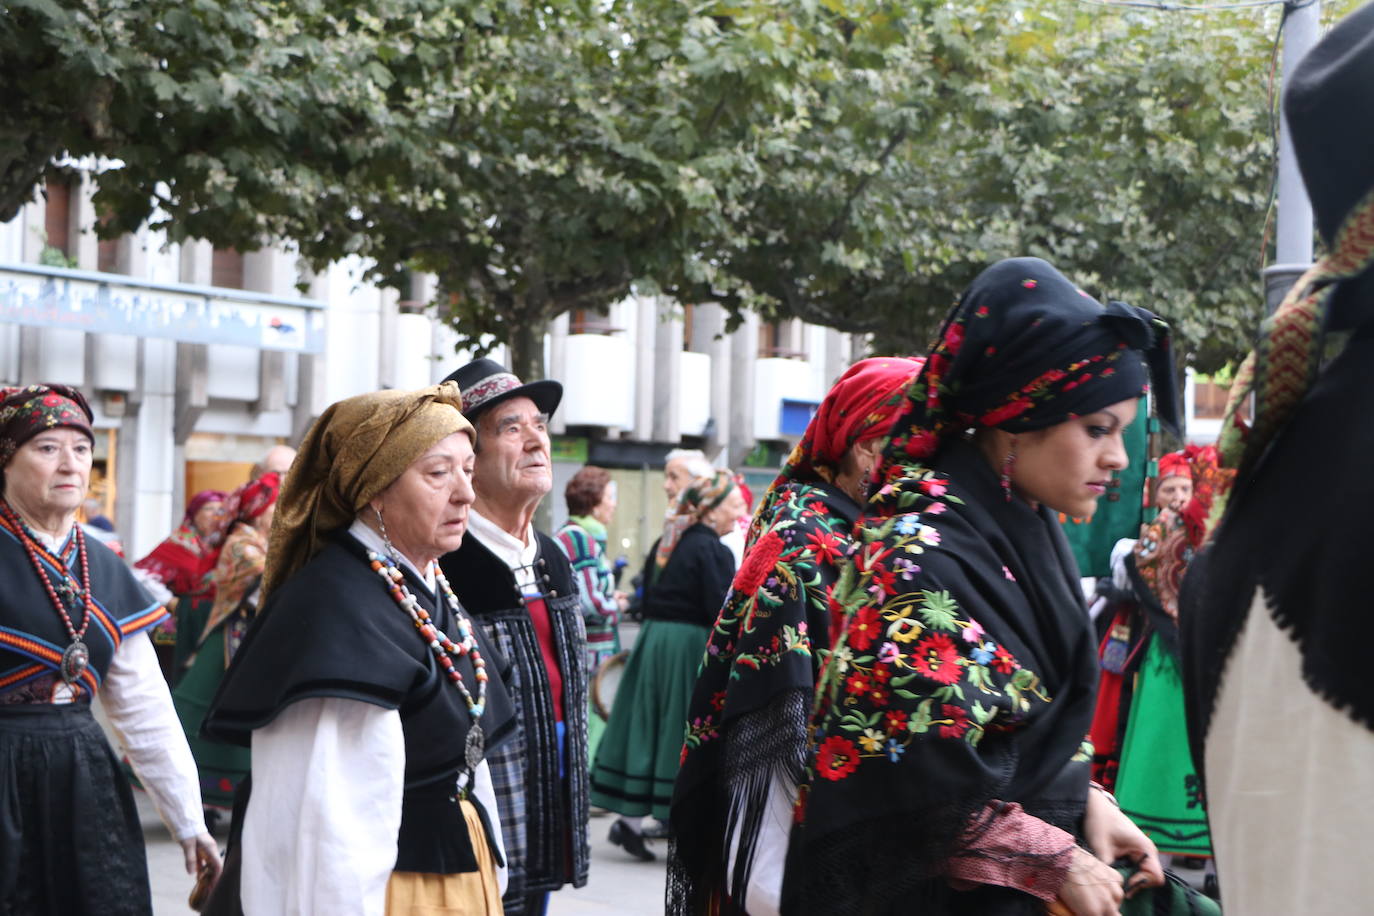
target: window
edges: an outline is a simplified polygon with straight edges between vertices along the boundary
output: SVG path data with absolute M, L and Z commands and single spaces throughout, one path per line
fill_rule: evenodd
M 243 254 L 233 249 L 223 249 L 215 248 L 212 257 L 211 286 L 239 289 L 244 289 L 244 271 Z
M 45 188 L 46 206 L 44 227 L 47 247 L 54 249 L 70 257 L 72 253 L 70 224 L 71 182 L 69 178 L 56 173 L 50 173 L 47 177 Z
M 584 334 L 611 335 L 623 329 L 615 326 L 608 315 L 604 315 L 592 310 L 584 309 L 574 309 L 569 314 L 569 335 L 576 335 Z
M 794 318 L 780 322 L 761 322 L 759 327 L 758 358 L 783 358 L 806 359 L 806 354 L 802 344 L 802 332 L 801 323 Z

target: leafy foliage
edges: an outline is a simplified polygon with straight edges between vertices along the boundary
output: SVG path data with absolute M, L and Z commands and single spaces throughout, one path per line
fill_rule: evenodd
M 108 235 L 162 219 L 171 233 L 249 249 L 268 237 L 290 239 L 314 268 L 353 253 L 373 264 L 372 280 L 399 285 L 411 269 L 439 275 L 441 308 L 471 346 L 510 342 L 517 372 L 538 373 L 542 327 L 569 308 L 603 309 L 638 284 L 645 289 L 875 334 L 881 350 L 920 350 L 953 297 L 992 258 L 1041 254 L 1095 292 L 1152 307 L 1171 319 L 1203 368 L 1220 364 L 1245 347 L 1262 305 L 1257 274 L 1272 166 L 1264 77 L 1277 16 L 1271 9 L 1208 13 L 1205 17 L 1104 8 L 1058 0 L 819 0 L 714 2 L 555 0 L 536 6 L 513 0 L 238 0 L 13 0 L 0 16 L 0 75 L 11 103 L 0 114 L 0 219 L 13 214 L 54 155 L 107 157 L 97 200 Z

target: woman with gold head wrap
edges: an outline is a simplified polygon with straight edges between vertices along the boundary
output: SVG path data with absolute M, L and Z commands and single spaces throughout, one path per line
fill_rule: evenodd
M 237 821 L 243 912 L 300 912 L 342 914 L 500 914 L 502 842 L 484 753 L 510 734 L 514 711 L 500 672 L 505 665 L 453 596 L 436 560 L 461 544 L 472 499 L 473 429 L 461 413 L 458 386 L 450 383 L 413 392 L 387 391 L 357 396 L 332 405 L 311 428 L 285 481 L 272 530 L 263 585 L 265 604 L 233 662 L 204 727 L 215 738 L 253 746 L 251 796 Z

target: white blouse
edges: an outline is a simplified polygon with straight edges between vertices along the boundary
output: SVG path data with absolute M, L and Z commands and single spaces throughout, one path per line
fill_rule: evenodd
M 244 820 L 241 900 L 246 916 L 286 913 L 328 913 L 332 916 L 380 916 L 384 913 L 387 883 L 396 861 L 404 784 L 405 750 L 400 712 L 356 700 L 340 698 L 305 698 L 289 705 L 268 725 L 252 734 L 252 792 Z M 483 760 L 472 777 L 472 795 L 488 813 L 495 846 L 504 854 L 495 794 L 487 763 Z M 385 549 L 378 534 L 356 521 L 349 531 L 372 550 Z M 499 866 L 496 877 L 503 893 L 507 883 L 507 869 Z M 434 583 L 432 570 L 425 570 L 427 583 Z

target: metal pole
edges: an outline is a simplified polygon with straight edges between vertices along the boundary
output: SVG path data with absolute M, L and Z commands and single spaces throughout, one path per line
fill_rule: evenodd
M 1298 166 L 1287 123 L 1280 104 L 1280 134 L 1276 247 L 1276 263 L 1265 270 L 1268 311 L 1276 309 L 1288 289 L 1313 261 L 1313 211 Z M 1286 24 L 1282 62 L 1282 91 L 1286 92 L 1289 80 L 1299 62 L 1316 43 L 1319 37 L 1320 1 L 1312 1 L 1289 12 Z

